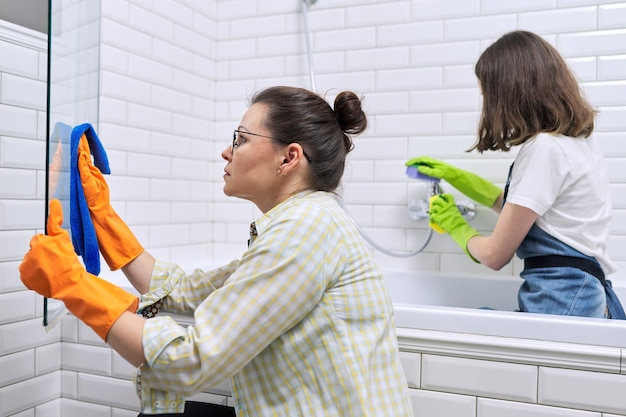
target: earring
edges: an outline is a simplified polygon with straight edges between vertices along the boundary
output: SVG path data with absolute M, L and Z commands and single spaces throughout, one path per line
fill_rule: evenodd
M 281 169 L 279 168 L 278 167 L 277 174 L 281 174 Z

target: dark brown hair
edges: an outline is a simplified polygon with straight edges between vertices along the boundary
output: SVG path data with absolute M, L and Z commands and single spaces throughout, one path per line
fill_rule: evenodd
M 507 151 L 513 146 L 520 144 L 542 132 L 553 133 L 573 137 L 587 137 L 593 132 L 595 111 L 583 96 L 576 79 L 559 53 L 546 41 L 534 33 L 523 31 L 514 31 L 503 36 L 485 50 L 475 66 L 475 73 L 482 89 L 483 101 L 477 141 L 469 151 L 476 149 L 481 153 L 485 150 L 498 150 Z
M 361 99 L 353 92 L 345 91 L 338 94 L 334 101 L 334 110 L 324 98 L 306 89 L 285 86 L 269 87 L 257 93 L 251 98 L 251 104 L 260 103 L 266 104 L 268 109 L 264 122 L 265 127 L 271 132 L 277 143 L 299 143 L 309 159 L 311 170 L 310 187 L 315 190 L 333 192 L 338 187 L 344 171 L 346 155 L 353 149 L 352 135 L 358 135 L 367 129 L 367 119 L 361 105 Z

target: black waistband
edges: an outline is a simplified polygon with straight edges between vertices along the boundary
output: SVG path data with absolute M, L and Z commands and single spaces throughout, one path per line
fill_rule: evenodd
M 599 264 L 589 259 L 559 255 L 547 255 L 541 256 L 531 257 L 524 259 L 524 270 L 548 267 L 573 267 L 593 275 L 605 286 L 605 276 Z

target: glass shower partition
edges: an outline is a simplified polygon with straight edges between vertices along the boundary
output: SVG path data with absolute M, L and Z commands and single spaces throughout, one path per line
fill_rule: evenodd
M 69 221 L 70 183 L 70 137 L 73 127 L 85 123 L 90 123 L 97 132 L 99 109 L 100 21 L 100 0 L 49 0 L 47 99 L 47 124 L 46 203 L 55 198 L 60 200 L 63 206 L 64 220 L 63 227 L 71 233 Z M 43 323 L 47 330 L 55 326 L 67 312 L 63 303 L 56 300 L 44 298 Z M 46 220 L 48 213 L 47 203 L 45 216 Z

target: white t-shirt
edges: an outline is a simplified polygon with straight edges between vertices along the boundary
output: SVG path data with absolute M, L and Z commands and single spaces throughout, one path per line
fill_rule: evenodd
M 547 233 L 586 255 L 595 257 L 607 275 L 617 270 L 606 252 L 612 208 L 609 184 L 601 151 L 593 137 L 585 138 L 573 138 L 565 136 L 542 133 L 521 146 L 515 161 L 506 202 L 529 208 L 539 215 L 535 224 Z

